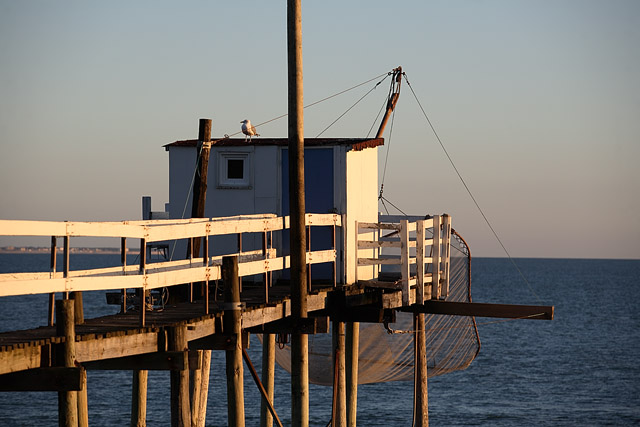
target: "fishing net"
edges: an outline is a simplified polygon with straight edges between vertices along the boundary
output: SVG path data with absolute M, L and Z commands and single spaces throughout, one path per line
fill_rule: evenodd
M 360 323 L 358 384 L 410 380 L 414 380 L 413 313 L 398 312 L 394 323 L 390 323 L 388 330 L 383 324 Z M 480 343 L 474 318 L 461 316 L 425 314 L 428 377 L 435 376 L 467 368 L 479 352 Z M 470 255 L 467 244 L 454 232 L 451 243 L 450 292 L 447 301 L 470 302 Z M 333 382 L 334 372 L 332 358 L 332 338 L 330 334 L 309 335 L 309 381 L 315 384 L 331 386 Z M 289 345 L 276 348 L 276 362 L 287 371 L 291 373 L 291 354 Z

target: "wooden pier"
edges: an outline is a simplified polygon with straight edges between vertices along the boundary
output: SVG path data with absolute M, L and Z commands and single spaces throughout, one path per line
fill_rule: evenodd
M 355 395 L 357 383 L 357 327 L 354 347 L 354 323 L 392 321 L 396 311 L 413 311 L 418 331 L 423 330 L 423 313 L 551 319 L 553 307 L 477 305 L 468 301 L 451 301 L 449 290 L 451 222 L 449 216 L 436 216 L 422 220 L 357 224 L 350 234 L 344 230 L 343 216 L 307 214 L 304 221 L 312 236 L 314 227 L 330 228 L 334 236 L 332 247 L 306 252 L 307 265 L 332 264 L 332 280 L 314 280 L 311 274 L 305 300 L 308 316 L 296 322 L 292 321 L 291 283 L 273 278 L 289 267 L 289 258 L 273 245 L 273 234 L 288 229 L 289 218 L 269 215 L 203 219 L 140 221 L 101 223 L 24 221 L 0 220 L 0 235 L 52 236 L 52 261 L 56 259 L 58 237 L 64 239 L 61 272 L 53 261 L 49 272 L 0 274 L 0 296 L 59 293 L 63 299 L 50 298 L 51 307 L 42 307 L 43 312 L 56 310 L 55 322 L 35 329 L 0 333 L 0 391 L 56 391 L 60 394 L 60 425 L 86 425 L 86 369 L 134 370 L 132 425 L 145 425 L 146 370 L 171 370 L 172 425 L 204 425 L 203 404 L 206 408 L 208 377 L 208 356 L 211 350 L 226 350 L 229 402 L 229 425 L 244 425 L 242 386 L 242 354 L 250 333 L 265 333 L 265 346 L 272 345 L 272 334 L 310 334 L 330 332 L 330 321 L 342 337 L 346 321 L 350 343 L 335 341 L 342 357 L 336 362 L 337 387 L 335 408 L 340 408 L 332 425 L 346 425 L 349 417 L 355 422 Z M 70 239 L 80 236 L 121 238 L 123 255 L 121 266 L 77 271 L 69 270 Z M 144 255 L 150 243 L 201 240 L 204 256 L 148 264 Z M 121 313 L 94 319 L 82 319 L 81 291 L 113 290 L 121 305 Z M 258 249 L 210 255 L 219 235 L 252 235 L 263 245 Z M 161 310 L 140 308 L 151 305 L 149 292 L 159 289 L 173 290 L 186 285 L 190 300 L 164 305 Z M 422 394 L 418 401 L 421 408 L 426 408 L 426 378 L 425 333 L 418 336 Z M 140 238 L 140 263 L 126 265 L 127 242 Z M 268 398 L 273 382 L 265 381 L 263 404 L 276 416 L 263 418 L 277 421 L 277 414 Z M 401 273 L 391 282 L 380 271 L 380 265 L 396 265 Z M 377 274 L 347 284 L 345 278 L 350 267 L 356 277 L 372 270 Z M 355 253 L 345 254 L 336 247 L 347 248 L 346 239 L 355 239 Z M 382 248 L 394 248 L 398 253 L 393 256 L 382 256 Z

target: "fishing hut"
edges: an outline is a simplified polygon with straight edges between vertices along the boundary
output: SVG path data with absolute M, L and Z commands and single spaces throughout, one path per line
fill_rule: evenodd
M 68 222 L 0 220 L 0 236 L 47 236 L 52 239 L 50 271 L 0 274 L 0 296 L 49 294 L 45 327 L 0 333 L 0 391 L 58 391 L 60 426 L 88 426 L 87 370 L 124 370 L 132 372 L 131 426 L 146 425 L 147 371 L 151 369 L 170 372 L 171 426 L 205 426 L 211 351 L 225 351 L 229 426 L 244 426 L 243 376 L 245 363 L 262 394 L 261 426 L 283 425 L 273 405 L 274 365 L 276 361 L 291 373 L 291 425 L 308 426 L 308 381 L 334 387 L 331 426 L 356 426 L 358 384 L 397 380 L 414 380 L 414 426 L 428 426 L 427 377 L 466 368 L 480 349 L 474 316 L 552 319 L 553 307 L 486 304 L 470 302 L 470 248 L 452 226 L 453 217 L 443 214 L 397 217 L 378 215 L 377 158 L 385 124 L 398 99 L 403 73 L 400 67 L 392 71 L 387 109 L 375 139 L 304 139 L 302 135 L 302 91 L 300 1 L 289 0 L 288 16 L 290 121 L 288 138 L 244 140 L 225 138 L 211 140 L 211 120 L 200 120 L 198 139 L 168 143 L 170 174 L 168 218 L 154 217 L 146 200 L 143 221 L 101 222 Z M 120 238 L 123 265 L 78 271 L 70 270 L 70 240 L 79 236 Z M 110 301 L 120 306 L 120 313 L 95 319 L 83 318 L 82 291 L 111 290 Z M 262 379 L 257 376 L 246 350 L 250 332 L 262 335 Z M 147 256 L 149 247 L 167 247 L 168 259 L 150 263 Z M 135 266 L 126 264 L 130 241 L 139 242 L 140 256 Z M 63 265 L 57 265 L 57 252 L 62 252 Z
M 228 425 L 244 426 L 243 372 L 245 363 L 262 394 L 262 426 L 282 425 L 273 404 L 274 363 L 292 372 L 292 395 L 305 389 L 295 378 L 302 369 L 308 381 L 333 387 L 332 426 L 356 426 L 358 384 L 399 380 L 414 380 L 415 425 L 428 425 L 427 377 L 466 368 L 477 354 L 480 346 L 474 316 L 551 319 L 554 307 L 481 304 L 470 301 L 470 250 L 463 238 L 452 227 L 452 217 L 444 214 L 399 217 L 378 214 L 377 161 L 385 121 L 398 99 L 393 85 L 386 114 L 376 138 L 346 139 L 304 139 L 305 209 L 303 217 L 304 293 L 305 316 L 295 317 L 295 288 L 300 279 L 291 274 L 294 256 L 291 206 L 287 139 L 211 139 L 211 120 L 201 119 L 198 139 L 172 142 L 164 147 L 169 152 L 170 200 L 164 213 L 151 213 L 149 198 L 143 201 L 143 220 L 101 223 L 0 220 L 0 235 L 51 236 L 50 271 L 0 274 L 0 296 L 49 293 L 47 326 L 31 330 L 0 333 L 0 391 L 58 391 L 60 425 L 88 425 L 86 370 L 132 370 L 132 425 L 145 425 L 147 370 L 168 370 L 171 377 L 171 424 L 204 426 L 209 385 L 209 364 L 212 351 L 226 351 Z M 78 236 L 116 237 L 121 240 L 122 266 L 76 271 L 69 269 L 70 240 Z M 120 313 L 96 319 L 85 319 L 82 308 L 82 291 L 107 290 L 108 301 L 120 305 Z M 262 378 L 258 377 L 245 349 L 251 332 L 262 336 Z M 294 336 L 314 335 L 304 358 L 297 357 L 294 347 Z M 131 241 L 140 242 L 139 263 L 128 266 L 126 254 Z M 156 262 L 147 259 L 150 247 L 165 248 L 168 255 Z M 396 84 L 402 74 L 397 68 L 392 75 Z M 63 253 L 63 266 L 56 263 L 58 251 Z M 292 397 L 292 419 L 296 410 Z

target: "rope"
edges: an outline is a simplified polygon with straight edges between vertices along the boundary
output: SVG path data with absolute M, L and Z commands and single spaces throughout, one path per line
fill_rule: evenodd
M 512 264 L 518 272 L 523 281 L 526 283 L 529 289 L 540 303 L 540 298 L 533 289 L 524 275 L 511 256 L 509 252 L 503 243 L 474 196 L 452 159 L 445 147 L 440 137 L 436 131 L 431 121 L 426 113 L 405 73 L 404 75 L 405 79 L 413 95 L 425 118 L 446 156 L 464 187 L 489 228 Z
M 367 92 L 350 107 L 323 130 L 315 137 L 318 138 L 327 130 L 332 126 L 338 121 L 352 109 L 361 101 L 381 84 L 384 80 L 384 79 L 380 81 L 377 84 Z

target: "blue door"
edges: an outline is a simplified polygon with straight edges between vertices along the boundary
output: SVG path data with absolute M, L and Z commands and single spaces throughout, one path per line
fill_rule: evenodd
M 334 177 L 333 148 L 306 148 L 304 154 L 305 184 L 305 207 L 306 213 L 320 213 L 324 214 L 334 212 L 335 207 L 334 200 Z M 311 227 L 311 251 L 332 249 L 332 227 Z M 283 215 L 289 215 L 289 168 L 288 149 L 283 149 L 281 153 L 282 157 L 282 209 Z M 333 281 L 332 264 L 317 264 L 312 266 L 312 282 L 323 281 Z M 289 231 L 283 233 L 283 249 L 285 254 L 289 254 Z M 284 276 L 288 278 L 288 270 Z

